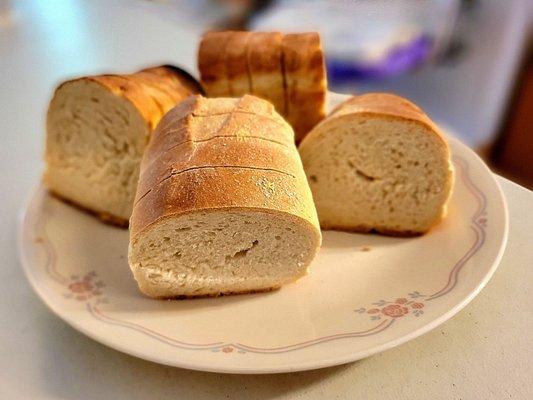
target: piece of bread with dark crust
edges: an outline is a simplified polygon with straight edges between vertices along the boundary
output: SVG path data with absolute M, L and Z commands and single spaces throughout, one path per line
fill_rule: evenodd
M 423 234 L 433 227 L 445 216 L 447 204 L 453 185 L 453 172 L 449 147 L 446 140 L 438 128 L 421 109 L 404 98 L 386 93 L 372 93 L 354 97 L 342 103 L 307 135 L 300 145 L 299 149 L 317 209 L 322 229 L 327 229 L 364 232 L 373 231 L 392 236 L 413 236 Z
M 265 111 L 272 106 L 264 100 L 250 96 L 240 99 L 207 99 L 196 95 L 178 108 L 182 111 L 167 113 L 159 126 L 177 135 L 175 142 L 187 144 L 177 151 L 172 146 L 162 154 L 158 141 L 168 137 L 159 133 L 158 127 L 144 155 L 135 205 L 130 222 L 130 239 L 129 260 L 130 266 L 142 292 L 153 298 L 177 298 L 242 293 L 270 290 L 295 280 L 304 275 L 320 244 L 321 238 L 316 212 L 298 153 L 293 142 L 281 143 L 240 135 L 238 129 L 229 128 L 233 124 L 240 125 L 230 117 L 242 109 Z M 183 120 L 197 119 L 199 125 L 208 124 L 211 118 L 218 118 L 233 102 L 233 110 L 225 114 L 229 118 L 227 122 L 216 122 L 220 131 L 228 130 L 233 136 L 213 137 L 203 141 L 196 141 L 195 132 L 189 132 L 191 123 L 182 124 Z M 278 117 L 269 120 L 259 117 L 254 125 L 265 124 L 270 131 L 292 130 L 287 124 L 278 124 Z M 180 115 L 185 109 L 190 113 L 185 117 Z M 251 116 L 255 111 L 249 111 L 241 115 Z M 211 108 L 213 117 L 208 114 Z M 183 142 L 184 137 L 191 139 Z

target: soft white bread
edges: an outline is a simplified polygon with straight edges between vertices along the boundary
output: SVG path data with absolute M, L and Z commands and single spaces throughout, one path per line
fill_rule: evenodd
M 315 208 L 298 153 L 292 141 L 293 134 L 289 126 L 283 123 L 266 101 L 250 96 L 239 99 L 207 99 L 195 95 L 167 114 L 157 129 L 144 155 L 135 205 L 130 222 L 130 266 L 142 292 L 151 297 L 164 298 L 202 296 L 270 290 L 303 276 L 320 245 L 321 237 Z M 258 110 L 254 126 L 264 126 L 263 136 L 253 135 L 254 131 L 235 121 L 235 115 L 253 119 L 256 114 L 249 109 Z M 213 133 L 210 137 L 203 136 L 202 123 Z M 220 110 L 227 110 L 230 103 L 234 108 L 223 115 L 225 121 L 220 119 Z M 269 140 L 266 134 L 269 130 L 275 138 L 286 138 L 280 141 Z M 268 109 L 274 114 L 267 119 L 262 113 L 268 115 Z M 207 115 L 210 108 L 214 116 Z
M 46 159 L 45 183 L 54 194 L 95 214 L 103 220 L 117 225 L 126 226 L 131 213 L 137 184 L 140 161 L 149 136 L 164 113 L 193 92 L 190 78 L 169 67 L 158 67 L 145 70 L 138 74 L 126 75 L 106 75 L 81 78 L 63 83 L 56 90 L 50 104 L 47 117 Z
M 377 93 L 356 96 L 343 103 L 309 133 L 300 145 L 299 150 L 312 191 L 322 229 L 333 229 L 364 232 L 375 231 L 385 234 L 407 236 L 425 233 L 445 215 L 447 201 L 452 189 L 453 173 L 448 144 L 434 123 L 414 104 L 396 95 Z
M 247 93 L 266 99 L 273 103 L 277 111 L 285 117 L 294 128 L 297 142 L 301 141 L 305 134 L 324 117 L 327 86 L 326 73 L 320 39 L 316 32 L 283 35 L 279 32 L 212 32 L 204 35 L 199 48 L 198 64 L 202 83 L 209 97 L 230 96 L 240 96 Z
M 312 128 L 325 117 L 327 82 L 323 52 L 319 35 L 315 32 L 288 34 L 283 36 L 282 45 L 286 93 L 286 118 L 295 131 L 296 142 L 299 143 Z

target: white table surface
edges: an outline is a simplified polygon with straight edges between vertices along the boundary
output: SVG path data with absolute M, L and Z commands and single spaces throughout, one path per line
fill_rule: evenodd
M 24 276 L 18 260 L 16 241 L 17 214 L 32 185 L 38 181 L 42 167 L 42 154 L 44 111 L 53 86 L 67 76 L 107 70 L 133 70 L 140 66 L 171 61 L 193 70 L 196 41 L 201 28 L 176 15 L 163 20 L 144 5 L 133 2 L 126 12 L 120 6 L 126 2 L 115 2 L 103 8 L 104 1 L 82 2 L 8 2 L 0 0 L 0 149 L 0 186 L 2 190 L 0 216 L 0 283 L 0 399 L 212 399 L 216 398 L 247 399 L 251 398 L 390 399 L 533 399 L 533 297 L 530 291 L 533 280 L 533 193 L 499 177 L 510 208 L 509 242 L 500 266 L 489 284 L 473 302 L 454 318 L 426 335 L 392 350 L 352 364 L 315 371 L 276 375 L 246 376 L 196 372 L 158 365 L 123 354 L 95 342 L 74 330 L 48 311 L 32 291 Z M 55 3 L 61 3 L 64 7 L 54 8 Z

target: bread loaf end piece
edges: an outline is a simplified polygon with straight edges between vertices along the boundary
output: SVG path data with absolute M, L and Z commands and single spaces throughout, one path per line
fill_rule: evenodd
M 104 75 L 77 79 L 63 83 L 55 92 L 50 104 L 47 116 L 47 132 L 45 158 L 46 164 L 44 180 L 49 189 L 59 197 L 90 211 L 105 222 L 122 226 L 126 225 L 131 214 L 138 178 L 140 161 L 150 134 L 166 111 L 191 93 L 186 89 L 180 92 L 161 89 L 176 77 L 172 71 L 173 77 L 155 76 L 149 79 L 136 75 Z
M 373 231 L 390 235 L 409 236 L 423 234 L 440 221 L 445 214 L 453 183 L 453 172 L 448 144 L 433 122 L 416 106 L 403 98 L 394 95 L 377 93 L 357 96 L 340 105 L 332 114 L 313 129 L 302 142 L 299 149 L 315 202 L 322 228 L 327 229 L 368 232 Z

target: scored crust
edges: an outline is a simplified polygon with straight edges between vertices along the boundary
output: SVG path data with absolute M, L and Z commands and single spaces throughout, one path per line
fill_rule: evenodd
M 142 176 L 137 190 L 136 203 L 149 191 L 172 175 L 178 174 L 183 171 L 208 167 L 241 167 L 276 171 L 306 180 L 299 155 L 293 143 L 293 132 L 288 124 L 280 125 L 276 119 L 267 119 L 257 126 L 257 113 L 229 113 L 221 115 L 194 117 L 195 110 L 201 110 L 210 104 L 225 103 L 225 99 L 210 100 L 197 96 L 188 100 L 182 107 L 184 111 L 193 117 L 184 119 L 184 114 L 178 111 L 176 115 L 167 115 L 161 125 L 168 133 L 160 132 L 160 127 L 157 128 L 152 140 L 145 152 L 141 166 Z M 261 104 L 272 106 L 263 100 L 250 96 L 246 96 L 236 101 L 232 101 L 234 110 L 239 108 L 244 110 L 248 108 L 261 110 Z M 268 106 L 262 110 L 274 113 Z
M 153 162 L 154 158 L 170 148 L 188 141 L 205 141 L 217 136 L 233 136 L 261 138 L 289 146 L 294 146 L 294 134 L 290 125 L 279 116 L 269 102 L 250 95 L 246 95 L 239 99 L 233 98 L 219 98 L 215 101 L 199 96 L 191 96 L 164 116 L 153 135 L 154 139 L 150 142 L 148 150 L 143 160 L 143 165 Z M 273 124 L 278 126 L 276 130 L 271 128 Z
M 307 182 L 299 177 L 294 177 L 275 171 L 225 167 L 214 167 L 189 171 L 182 174 L 172 176 L 168 179 L 154 188 L 135 204 L 134 209 L 130 222 L 130 237 L 134 238 L 141 232 L 164 218 L 204 210 L 224 210 L 253 209 L 282 214 L 287 218 L 314 226 L 319 236 L 319 228 L 318 219 Z
M 283 67 L 285 76 L 286 94 L 286 115 L 287 119 L 294 129 L 297 144 L 319 122 L 324 118 L 325 114 L 326 93 L 327 87 L 324 59 L 319 36 L 315 31 L 308 33 L 288 34 L 283 36 L 282 44 L 283 58 Z

